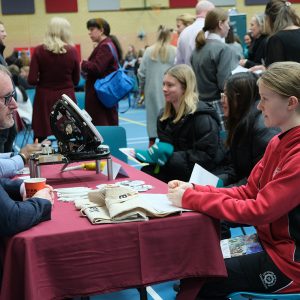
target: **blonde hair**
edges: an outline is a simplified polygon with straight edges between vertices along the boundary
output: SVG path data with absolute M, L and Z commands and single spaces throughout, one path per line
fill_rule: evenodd
M 151 59 L 154 60 L 158 60 L 158 57 L 164 64 L 168 61 L 170 55 L 169 51 L 170 47 L 176 49 L 174 47 L 170 45 L 170 43 L 172 35 L 171 35 L 173 30 L 161 24 L 158 28 L 157 35 L 157 39 L 155 43 L 151 48 Z
M 279 31 L 282 30 L 291 25 L 300 26 L 300 19 L 296 12 L 292 7 L 290 2 L 285 0 L 272 0 L 267 3 L 265 10 L 266 19 L 272 33 L 273 34 L 274 34 Z
M 73 45 L 72 41 L 71 40 L 71 28 L 70 24 L 65 18 L 57 17 L 53 17 L 49 22 L 47 31 L 45 35 L 44 41 L 44 45 L 46 49 L 56 54 L 60 54 L 68 52 L 67 51 L 65 47 L 65 46 L 69 45 Z
M 171 103 L 167 102 L 165 106 L 163 114 L 160 119 L 161 122 L 169 118 L 174 118 L 173 123 L 179 122 L 184 116 L 195 112 L 197 108 L 198 98 L 197 86 L 196 79 L 195 75 L 191 67 L 185 64 L 180 64 L 172 67 L 168 69 L 165 73 L 173 77 L 178 80 L 182 87 L 184 91 L 183 95 L 181 96 L 179 109 L 177 115 Z
M 219 22 L 225 22 L 228 18 L 228 13 L 224 10 L 220 8 L 215 8 L 207 13 L 204 26 L 202 30 L 200 30 L 196 38 L 196 47 L 197 49 L 201 49 L 206 43 L 205 32 L 208 31 L 213 32 L 218 28 L 219 24 Z
M 300 102 L 300 63 L 289 61 L 284 62 L 278 62 L 271 64 L 265 72 L 261 76 L 258 80 L 258 83 L 262 83 L 266 87 L 276 93 L 284 97 L 288 97 L 295 96 Z M 298 112 L 300 112 L 300 108 L 299 106 Z
M 192 14 L 184 13 L 186 14 L 182 14 L 178 16 L 177 15 L 176 21 L 181 21 L 185 27 L 186 27 L 194 23 L 195 19 L 195 16 L 191 15 Z

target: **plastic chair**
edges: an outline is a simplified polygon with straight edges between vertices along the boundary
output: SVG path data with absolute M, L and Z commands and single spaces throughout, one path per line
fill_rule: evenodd
M 77 85 L 76 87 L 75 85 L 75 90 L 76 92 L 80 91 L 84 91 L 85 82 L 86 80 L 82 77 L 84 76 L 80 75 L 80 79 L 78 84 Z
M 119 126 L 96 126 L 97 129 L 103 138 L 104 140 L 104 144 L 108 145 L 110 147 L 110 151 L 113 156 L 127 163 L 127 156 L 120 151 L 119 152 L 119 148 L 127 148 L 127 143 L 126 132 L 124 128 Z
M 79 91 L 77 92 L 75 92 L 75 96 L 77 101 L 77 104 L 80 109 L 85 109 L 85 92 Z
M 33 106 L 35 93 L 36 92 L 35 88 L 31 89 L 26 89 L 26 92 Z
M 32 129 L 31 124 L 25 122 L 20 116 L 17 110 L 14 113 L 15 121 L 17 132 L 17 134 L 23 136 L 22 141 L 18 146 L 16 145 L 14 145 L 20 148 L 20 149 L 26 145 L 29 141 L 31 139 L 33 139 L 33 133 Z
M 266 294 L 262 293 L 244 292 L 234 292 L 236 293 L 232 293 L 228 296 L 226 297 L 230 300 L 240 300 L 244 299 L 253 300 L 261 300 L 265 299 L 274 300 L 279 300 L 283 299 L 288 300 L 298 300 L 300 299 L 300 295 L 299 293 L 293 294 Z

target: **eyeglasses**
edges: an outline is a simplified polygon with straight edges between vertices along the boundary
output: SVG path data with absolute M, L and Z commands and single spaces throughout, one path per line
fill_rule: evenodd
M 5 106 L 7 106 L 11 103 L 12 99 L 16 97 L 16 91 L 14 90 L 9 94 L 5 96 L 1 97 L 0 98 L 5 100 L 4 101 Z

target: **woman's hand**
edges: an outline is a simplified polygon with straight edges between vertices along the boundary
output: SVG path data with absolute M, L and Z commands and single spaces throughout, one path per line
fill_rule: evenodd
M 173 189 L 169 189 L 167 196 L 170 201 L 171 201 L 173 205 L 178 207 L 182 207 L 182 198 L 185 191 L 185 189 L 177 188 Z
M 190 183 L 178 180 L 173 180 L 169 182 L 168 183 L 168 188 L 170 192 L 170 189 L 180 188 L 186 190 L 188 188 L 193 188 L 193 185 Z
M 182 198 L 184 193 L 186 189 L 191 188 L 193 188 L 193 184 L 178 180 L 173 180 L 168 183 L 168 192 L 167 196 L 168 198 L 172 203 L 174 205 L 178 207 L 182 207 Z
M 260 73 L 264 71 L 266 71 L 266 67 L 263 65 L 256 65 L 249 69 L 250 72 L 256 73 Z
M 239 61 L 239 65 L 243 67 L 244 67 L 247 61 L 247 59 L 242 59 Z

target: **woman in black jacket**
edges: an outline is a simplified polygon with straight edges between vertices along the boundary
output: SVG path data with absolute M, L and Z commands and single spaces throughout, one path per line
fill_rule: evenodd
M 259 65 L 264 64 L 265 55 L 265 51 L 268 35 L 266 34 L 265 25 L 265 18 L 264 14 L 257 14 L 252 17 L 250 25 L 251 37 L 252 35 L 253 40 L 252 44 L 248 51 L 248 58 L 246 59 L 241 59 L 240 61 L 240 65 L 246 68 L 250 68 L 256 65 Z
M 258 77 L 253 72 L 246 72 L 244 73 L 237 73 L 229 77 L 225 84 L 224 91 L 222 95 L 222 104 L 226 120 L 227 138 L 224 144 L 228 147 L 227 156 L 215 174 L 223 180 L 224 186 L 230 187 L 243 185 L 247 183 L 247 179 L 256 163 L 261 159 L 264 154 L 267 145 L 271 138 L 277 134 L 280 130 L 265 127 L 262 114 L 257 108 L 259 97 L 257 82 Z M 231 235 L 229 227 L 247 226 L 243 224 L 235 224 L 223 221 L 221 223 L 221 239 L 230 238 Z
M 198 100 L 197 88 L 195 75 L 192 69 L 187 65 L 181 64 L 172 67 L 166 71 L 163 81 L 163 89 L 165 100 L 165 107 L 158 117 L 157 124 L 158 137 L 161 142 L 168 143 L 174 146 L 174 151 L 164 166 L 160 167 L 158 175 L 154 173 L 155 166 L 152 165 L 142 168 L 143 171 L 166 182 L 176 178 L 180 178 L 180 180 L 189 180 L 191 174 L 195 163 L 200 165 L 209 171 L 213 171 L 224 158 L 224 151 L 219 137 L 220 125 L 219 117 L 213 107 L 205 103 Z
M 226 145 L 229 150 L 229 154 L 225 163 L 221 169 L 223 171 L 218 171 L 218 176 L 222 179 L 225 186 L 230 184 L 237 185 L 245 184 L 252 169 L 255 165 L 262 157 L 265 151 L 267 145 L 271 138 L 279 132 L 277 129 L 265 127 L 262 114 L 257 108 L 259 96 L 257 82 L 257 76 L 253 73 L 249 72 L 233 74 L 225 83 L 224 92 L 222 96 L 222 103 L 226 120 L 227 137 L 226 141 Z

